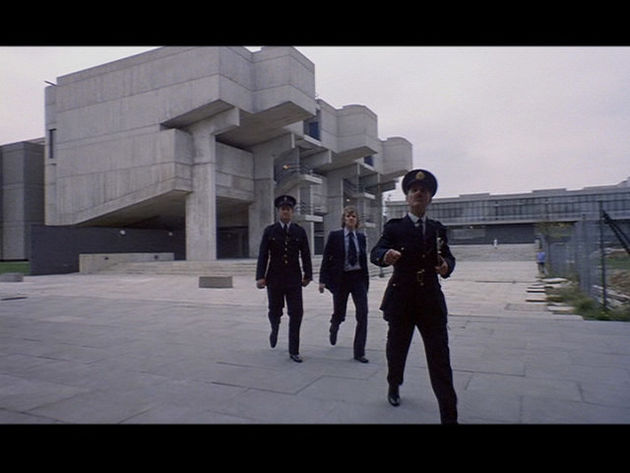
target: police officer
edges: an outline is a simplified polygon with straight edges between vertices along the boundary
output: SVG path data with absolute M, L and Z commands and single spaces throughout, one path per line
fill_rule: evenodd
M 437 275 L 448 278 L 456 265 L 447 243 L 446 229 L 440 222 L 426 218 L 426 210 L 437 190 L 437 181 L 434 175 L 427 170 L 415 169 L 404 176 L 402 184 L 409 210 L 405 217 L 388 220 L 380 239 L 371 251 L 370 261 L 379 266 L 394 265 L 394 271 L 387 285 L 380 308 L 388 325 L 386 352 L 388 367 L 387 379 L 389 384 L 388 401 L 395 406 L 400 404 L 399 386 L 403 384 L 403 375 L 408 352 L 415 327 L 419 329 L 424 345 L 432 388 L 437 398 L 442 423 L 457 423 L 457 397 L 454 389 L 447 334 L 447 308 Z
M 272 348 L 276 346 L 280 321 L 286 299 L 287 311 L 289 318 L 289 350 L 290 358 L 296 362 L 303 362 L 299 353 L 300 329 L 303 313 L 302 288 L 307 286 L 312 279 L 312 266 L 310 252 L 306 233 L 304 229 L 292 220 L 296 200 L 292 196 L 283 195 L 276 198 L 274 203 L 278 211 L 279 220 L 275 223 L 266 227 L 263 234 L 259 250 L 256 273 L 256 284 L 259 289 L 267 287 L 268 301 L 268 317 L 271 325 L 270 344 Z M 299 260 L 300 256 L 302 261 L 302 269 Z

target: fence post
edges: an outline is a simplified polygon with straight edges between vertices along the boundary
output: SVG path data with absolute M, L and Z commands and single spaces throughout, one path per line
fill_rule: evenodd
M 601 267 L 602 289 L 602 300 L 603 310 L 607 312 L 607 299 L 606 276 L 606 270 L 605 253 L 603 231 L 604 220 L 603 203 L 601 200 L 599 203 L 600 218 L 599 222 L 600 232 L 600 245 Z

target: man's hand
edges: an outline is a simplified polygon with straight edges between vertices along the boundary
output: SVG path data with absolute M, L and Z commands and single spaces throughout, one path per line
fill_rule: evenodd
M 302 287 L 305 287 L 310 283 L 311 279 L 303 278 L 302 281 Z
M 448 272 L 449 270 L 449 267 L 445 260 L 440 256 L 438 256 L 439 260 L 439 265 L 435 267 L 436 272 L 440 274 L 443 278 Z
M 325 285 L 326 284 L 320 283 L 319 286 L 319 292 L 323 294 L 324 293 Z
M 401 257 L 401 253 L 397 250 L 389 249 L 385 254 L 383 259 L 384 263 L 388 264 L 389 265 L 396 263 L 397 260 Z
M 263 278 L 256 281 L 256 286 L 258 289 L 262 289 L 266 287 L 266 279 Z

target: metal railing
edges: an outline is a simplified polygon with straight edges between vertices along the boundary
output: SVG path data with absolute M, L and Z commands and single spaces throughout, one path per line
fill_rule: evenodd
M 274 169 L 274 178 L 276 182 L 280 182 L 285 179 L 289 177 L 297 174 L 314 175 L 312 168 L 300 163 L 283 163 L 285 164 L 277 165 Z

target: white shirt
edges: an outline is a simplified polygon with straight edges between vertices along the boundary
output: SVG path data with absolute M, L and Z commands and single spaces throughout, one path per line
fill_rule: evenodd
M 426 214 L 425 214 L 421 217 L 419 217 L 409 212 L 407 214 L 412 221 L 416 227 L 419 226 L 419 223 L 422 223 L 423 235 L 424 235 L 426 227 Z

